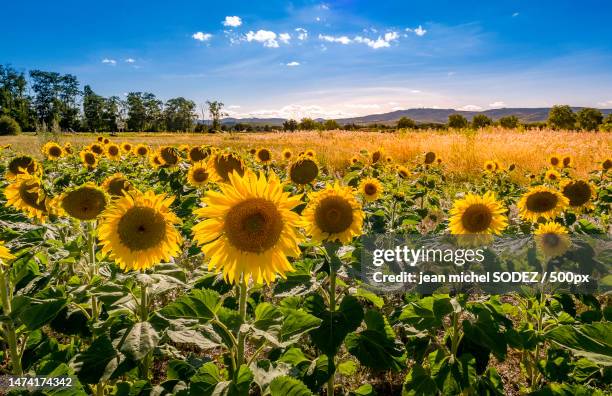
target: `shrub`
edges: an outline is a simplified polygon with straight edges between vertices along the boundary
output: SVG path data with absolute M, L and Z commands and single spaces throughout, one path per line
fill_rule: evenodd
M 483 128 L 492 124 L 492 120 L 490 118 L 483 114 L 478 114 L 473 117 L 472 122 L 472 127 L 476 129 Z
M 577 120 L 579 128 L 586 131 L 596 131 L 599 127 L 603 120 L 603 116 L 600 110 L 592 108 L 582 108 L 577 114 Z
M 448 118 L 448 124 L 449 128 L 466 128 L 468 125 L 468 121 L 463 115 L 459 114 L 450 114 Z
M 549 113 L 548 124 L 553 129 L 563 129 L 570 130 L 575 129 L 576 120 L 576 116 L 570 106 L 566 105 L 557 105 L 552 107 Z
M 15 120 L 8 116 L 0 116 L 0 135 L 17 135 L 21 133 L 21 129 L 19 125 Z
M 499 122 L 500 124 L 503 128 L 512 129 L 518 127 L 519 121 L 518 117 L 514 115 L 508 115 L 510 116 L 505 116 L 500 118 Z

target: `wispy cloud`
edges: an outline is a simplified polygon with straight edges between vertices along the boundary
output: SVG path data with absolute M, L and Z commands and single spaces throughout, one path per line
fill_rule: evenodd
M 378 36 L 378 38 L 374 39 L 362 36 L 356 36 L 352 39 L 345 35 L 339 36 L 335 36 L 319 34 L 319 39 L 323 41 L 335 43 L 339 43 L 345 45 L 353 43 L 365 44 L 370 47 L 374 49 L 384 48 L 389 47 L 391 42 L 398 40 L 399 36 L 397 32 L 392 31 L 386 33 L 382 36 Z
M 606 101 L 598 102 L 598 106 L 605 107 L 612 107 L 612 99 Z
M 208 33 L 203 33 L 205 32 L 198 31 L 192 35 L 192 38 L 198 41 L 204 42 L 210 40 L 212 36 L 212 34 Z
M 230 27 L 238 27 L 242 25 L 242 19 L 238 16 L 226 16 L 223 22 L 222 21 L 223 26 Z
M 477 105 L 468 104 L 458 108 L 457 110 L 468 111 L 478 111 L 482 110 L 482 107 Z
M 501 101 L 496 101 L 494 102 L 489 104 L 489 107 L 492 108 L 501 108 L 506 107 L 506 106 L 505 102 Z
M 518 12 L 514 12 L 512 15 L 513 18 L 518 16 L 521 14 Z
M 136 62 L 135 59 L 131 58 L 127 58 L 126 60 L 125 58 L 125 62 L 131 64 L 135 63 Z
M 292 61 L 288 63 L 287 62 L 286 66 L 291 67 L 295 67 L 300 66 L 300 63 L 296 61 Z
M 108 64 L 114 66 L 118 63 L 116 61 L 115 59 L 105 58 L 101 61 L 104 64 Z
M 411 28 L 406 28 L 405 31 L 414 33 L 416 35 L 420 37 L 424 36 L 427 32 L 428 31 L 421 26 L 423 25 L 419 25 L 418 27 L 413 29 Z
M 329 42 L 338 43 L 345 45 L 350 44 L 352 41 L 349 37 L 345 36 L 335 36 L 319 34 L 318 38 L 321 40 Z
M 292 36 L 288 33 L 280 33 L 278 37 L 280 41 L 286 44 L 289 44 L 291 37 Z
M 262 43 L 264 47 L 273 48 L 278 48 L 279 46 L 277 39 L 276 41 L 277 35 L 275 32 L 263 30 L 258 30 L 257 32 L 249 31 L 245 36 L 247 41 L 250 42 L 254 41 Z

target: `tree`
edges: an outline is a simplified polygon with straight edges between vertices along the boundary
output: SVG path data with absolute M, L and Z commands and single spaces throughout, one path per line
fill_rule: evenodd
M 0 65 L 0 115 L 6 115 L 17 121 L 22 130 L 33 130 L 35 121 L 31 108 L 30 98 L 27 94 L 27 82 L 23 73 L 19 72 L 8 65 L 4 66 Z
M 169 131 L 181 131 L 185 132 L 193 130 L 195 115 L 195 110 L 196 106 L 194 102 L 179 96 L 178 98 L 173 98 L 168 100 L 165 105 L 164 115 L 166 127 Z
M 4 116 L 0 116 L 0 135 L 17 135 L 21 133 L 21 129 L 18 123 L 13 119 L 6 115 L 2 115 Z
M 224 103 L 217 101 L 207 101 L 206 103 L 208 107 L 209 114 L 212 121 L 212 125 L 211 127 L 213 131 L 219 130 L 221 125 L 221 119 L 227 115 L 222 110 L 224 106 Z
M 404 116 L 399 119 L 397 124 L 397 128 L 400 129 L 413 129 L 417 127 L 417 125 L 415 121 L 409 118 Z
M 163 110 L 162 108 L 163 102 L 157 99 L 154 94 L 144 92 L 130 92 L 127 96 L 127 121 L 128 129 L 132 131 L 144 131 L 153 132 L 162 130 L 164 127 Z
M 312 119 L 310 118 L 302 118 L 299 124 L 299 129 L 304 130 L 314 130 L 318 129 L 318 123 Z
M 551 108 L 549 113 L 548 120 L 548 126 L 553 129 L 574 129 L 576 122 L 576 116 L 569 105 L 556 105 Z
M 448 127 L 451 128 L 457 128 L 455 129 L 466 128 L 468 125 L 468 121 L 463 115 L 459 114 L 450 114 L 448 118 Z
M 577 114 L 577 119 L 578 127 L 583 130 L 588 131 L 594 131 L 598 129 L 603 120 L 603 115 L 600 110 L 592 108 L 582 108 Z
M 612 113 L 611 113 L 606 116 L 606 117 L 603 121 L 603 122 L 600 128 L 603 131 L 612 132 Z
M 103 130 L 104 124 L 103 120 L 104 98 L 96 94 L 89 85 L 85 85 L 83 91 L 83 114 L 85 123 L 85 127 L 87 130 L 96 132 Z
M 472 127 L 476 129 L 478 129 L 483 128 L 492 124 L 492 120 L 490 118 L 483 114 L 478 114 L 473 117 L 472 122 Z
M 508 115 L 510 116 L 505 116 L 500 118 L 499 122 L 500 124 L 503 128 L 512 129 L 516 128 L 519 124 L 519 120 L 517 116 L 513 115 Z
M 125 104 L 118 96 L 112 96 L 104 100 L 103 105 L 102 117 L 104 125 L 104 129 L 108 131 L 117 131 L 125 128 L 125 124 L 124 126 L 123 116 Z
M 59 118 L 58 122 L 60 127 L 65 130 L 75 130 L 79 128 L 80 120 L 79 121 L 80 111 L 78 103 L 78 98 L 81 94 L 77 77 L 71 74 L 60 76 L 58 87 L 59 111 Z
M 323 123 L 323 128 L 326 130 L 333 130 L 340 129 L 340 125 L 334 120 L 326 120 L 324 124 Z
M 60 118 L 60 102 L 58 96 L 60 81 L 61 77 L 59 73 L 53 72 L 47 72 L 39 70 L 33 70 L 29 72 L 31 80 L 31 87 L 35 94 L 33 102 L 34 109 L 38 118 L 39 122 L 51 125 Z
M 283 130 L 286 131 L 290 131 L 292 132 L 298 129 L 299 126 L 297 121 L 293 119 L 290 119 L 283 122 Z

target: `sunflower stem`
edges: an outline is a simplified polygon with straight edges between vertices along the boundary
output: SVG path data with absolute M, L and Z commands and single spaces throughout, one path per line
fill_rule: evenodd
M 333 315 L 336 309 L 336 274 L 335 270 L 331 269 L 331 262 L 330 264 L 329 287 L 329 301 L 330 311 Z M 330 376 L 327 383 L 327 396 L 334 396 L 334 390 L 335 370 Z M 333 362 L 329 367 L 334 367 L 334 355 L 328 355 L 328 361 Z M 330 322 L 333 323 L 333 320 Z
M 95 226 L 91 223 L 87 223 L 88 243 L 89 263 L 91 267 L 91 274 L 92 272 L 91 281 L 94 280 L 98 272 L 97 272 L 95 252 L 96 250 L 95 236 L 94 234 L 95 230 Z M 97 300 L 93 294 L 91 297 L 92 313 L 92 318 L 95 323 L 99 316 Z
M 145 282 L 141 283 L 140 318 L 141 322 L 147 321 L 149 315 L 148 308 L 149 300 L 148 302 L 147 286 Z M 149 379 L 149 372 L 151 356 L 151 352 L 149 352 L 143 359 L 139 367 L 140 369 L 140 377 L 145 379 Z
M 18 350 L 16 330 L 10 316 L 12 311 L 11 302 L 11 297 L 10 280 L 7 272 L 0 268 L 0 288 L 3 311 L 3 315 L 9 319 L 4 323 L 3 327 L 5 339 L 9 347 L 9 352 L 13 376 L 22 376 L 21 356 Z
M 239 286 L 239 308 L 241 328 L 245 324 L 246 320 L 246 312 L 247 304 L 248 290 L 246 280 L 243 276 Z M 244 357 L 245 341 L 246 335 L 244 331 L 240 328 L 238 332 L 237 359 L 237 370 L 244 362 Z

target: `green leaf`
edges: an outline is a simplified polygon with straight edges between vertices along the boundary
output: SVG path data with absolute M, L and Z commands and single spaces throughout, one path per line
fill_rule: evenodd
M 186 361 L 180 360 L 169 360 L 167 368 L 167 379 L 176 379 L 181 380 L 186 382 L 194 375 L 196 371 L 194 367 Z
M 213 362 L 208 362 L 201 366 L 196 373 L 196 374 L 191 377 L 190 394 L 192 395 L 211 396 L 218 384 L 223 382 L 224 380 L 221 375 L 217 366 Z
M 104 377 L 109 378 L 116 367 L 117 352 L 113 346 L 111 340 L 105 335 L 94 340 L 87 350 L 77 355 L 71 365 L 76 372 L 79 379 L 82 383 L 92 384 L 96 384 Z
M 158 345 L 160 336 L 149 322 L 138 322 L 131 328 L 122 345 L 120 351 L 132 359 L 138 361 L 142 359 Z
M 353 391 L 350 392 L 351 395 L 358 396 L 376 396 L 377 394 L 375 390 L 371 384 L 364 384 L 359 387 Z
M 337 369 L 339 373 L 345 376 L 350 376 L 354 375 L 357 371 L 357 365 L 354 361 L 348 360 L 342 362 L 337 365 Z
M 166 318 L 173 319 L 181 318 L 186 319 L 196 319 L 203 323 L 207 322 L 214 318 L 221 305 L 221 300 L 217 292 L 210 290 L 205 290 L 193 289 L 188 294 L 184 295 L 177 300 L 167 305 L 159 311 L 160 315 Z
M 204 350 L 212 349 L 221 346 L 222 342 L 221 338 L 211 329 L 202 328 L 200 329 L 195 329 L 167 330 L 166 334 L 171 341 L 178 344 L 192 345 Z
M 585 357 L 594 362 L 606 366 L 612 366 L 612 323 L 608 322 L 602 322 L 577 326 L 565 325 L 559 326 L 549 331 L 545 334 L 545 338 L 569 349 L 575 354 L 579 356 Z
M 274 378 L 285 375 L 288 375 L 290 371 L 290 367 L 288 364 L 281 362 L 274 364 L 270 360 L 265 359 L 259 360 L 250 364 L 250 369 L 253 374 L 253 381 L 260 387 L 261 394 L 265 394 Z
M 399 319 L 411 325 L 419 330 L 431 330 L 442 327 L 444 317 L 454 311 L 450 296 L 444 295 L 435 295 L 423 298 L 406 306 L 400 315 Z
M 13 298 L 13 308 L 20 321 L 31 331 L 35 330 L 45 325 L 54 319 L 57 314 L 68 304 L 68 298 L 56 298 L 40 299 L 21 295 Z
M 270 387 L 271 396 L 313 396 L 313 394 L 308 388 L 305 384 L 298 380 L 287 376 L 282 376 L 276 378 L 271 382 Z
M 379 309 L 383 307 L 384 303 L 384 299 L 383 298 L 368 290 L 363 288 L 364 287 L 358 287 L 355 293 L 355 296 L 362 298 L 372 303 L 375 307 L 379 308 Z
M 402 390 L 402 396 L 430 396 L 438 394 L 438 388 L 435 382 L 421 365 L 415 364 L 408 373 L 405 380 Z

